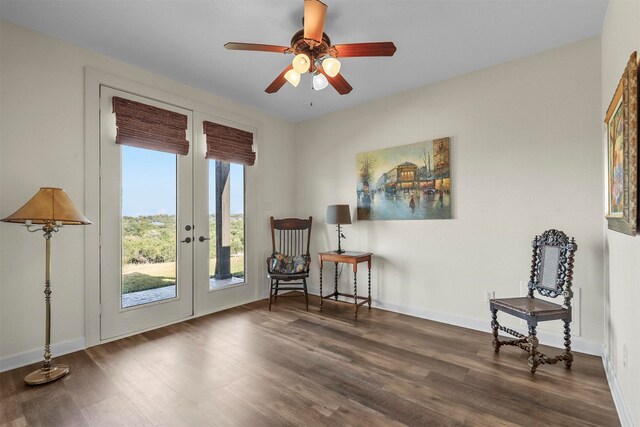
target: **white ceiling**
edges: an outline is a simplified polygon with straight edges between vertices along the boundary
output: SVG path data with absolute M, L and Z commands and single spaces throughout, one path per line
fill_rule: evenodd
M 354 88 L 350 94 L 341 96 L 330 87 L 320 92 L 312 91 L 310 77 L 306 74 L 297 89 L 287 84 L 276 94 L 267 94 L 263 91 L 289 63 L 292 57 L 274 53 L 229 51 L 222 47 L 227 41 L 263 43 L 288 46 L 292 36 L 301 26 L 303 0 L 226 1 L 206 0 L 0 0 L 0 16 L 4 19 L 201 89 L 241 102 L 290 121 L 298 122 L 462 74 L 601 34 L 607 0 L 484 0 L 382 1 L 327 0 L 328 12 L 325 31 L 335 44 L 375 41 L 393 41 L 398 49 L 394 57 L 372 58 L 344 58 L 341 72 Z

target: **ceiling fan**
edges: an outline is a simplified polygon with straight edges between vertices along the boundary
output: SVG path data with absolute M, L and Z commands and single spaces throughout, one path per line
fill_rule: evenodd
M 291 65 L 285 68 L 275 80 L 264 91 L 268 93 L 276 93 L 287 81 L 295 87 L 300 83 L 301 75 L 307 72 L 313 75 L 312 83 L 315 90 L 322 90 L 330 83 L 340 95 L 346 95 L 353 89 L 340 73 L 341 64 L 337 58 L 387 56 L 393 56 L 397 48 L 393 42 L 377 42 L 344 44 L 332 45 L 330 39 L 323 30 L 328 6 L 319 0 L 304 0 L 304 9 L 303 28 L 294 34 L 290 47 L 272 45 L 249 43 L 229 42 L 224 45 L 225 49 L 283 53 L 295 55 Z

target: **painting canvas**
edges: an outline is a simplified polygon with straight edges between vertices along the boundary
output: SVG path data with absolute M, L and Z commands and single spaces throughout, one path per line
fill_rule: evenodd
M 356 156 L 357 178 L 357 220 L 407 220 L 452 219 L 451 207 L 450 146 L 449 138 L 441 138 L 397 147 L 361 153 Z
M 609 123 L 608 124 L 608 156 L 609 164 L 608 168 L 609 174 L 609 216 L 623 217 L 624 201 L 623 193 L 624 187 L 624 123 L 623 119 L 622 98 L 615 108 Z
M 607 219 L 609 229 L 635 236 L 637 232 L 638 218 L 638 73 L 637 55 L 634 51 L 629 60 L 627 66 L 617 87 L 605 117 L 605 121 L 607 137 Z

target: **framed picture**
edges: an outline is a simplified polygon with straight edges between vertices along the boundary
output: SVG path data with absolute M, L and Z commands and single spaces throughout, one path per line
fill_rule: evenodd
M 451 219 L 451 188 L 449 138 L 440 138 L 402 146 L 367 152 L 357 154 L 357 220 L 410 220 Z
M 630 58 L 607 111 L 605 120 L 607 139 L 607 218 L 609 229 L 634 236 L 636 235 L 638 222 L 638 68 L 637 55 L 635 51 Z

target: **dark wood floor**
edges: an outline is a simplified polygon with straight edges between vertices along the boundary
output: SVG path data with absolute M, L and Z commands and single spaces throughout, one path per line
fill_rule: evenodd
M 30 388 L 23 384 L 24 375 L 38 366 L 34 365 L 0 374 L 0 426 L 114 426 L 163 425 L 186 426 L 274 426 L 353 425 L 357 426 L 432 425 L 555 425 L 619 425 L 600 358 L 577 354 L 571 372 L 559 365 L 541 366 L 535 376 L 529 373 L 525 354 L 516 348 L 504 348 L 497 357 L 491 348 L 491 335 L 380 310 L 362 310 L 359 320 L 353 320 L 351 307 L 328 302 L 320 313 L 316 298 L 307 314 L 299 297 L 279 298 L 272 312 L 267 311 L 264 300 L 56 358 L 57 362 L 71 364 L 71 374 L 56 383 Z

